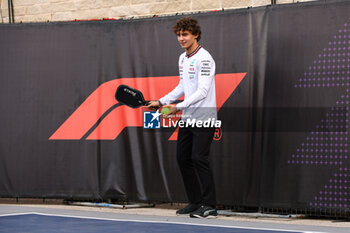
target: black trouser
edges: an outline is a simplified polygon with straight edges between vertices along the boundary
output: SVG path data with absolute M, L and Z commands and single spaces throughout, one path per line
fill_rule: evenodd
M 210 147 L 213 137 L 215 128 L 201 128 L 191 127 L 189 128 L 180 128 L 179 130 L 177 146 L 177 160 L 182 176 L 187 196 L 190 203 L 195 204 L 200 204 L 214 207 L 216 204 L 216 198 L 215 187 L 212 170 L 210 165 L 209 158 Z

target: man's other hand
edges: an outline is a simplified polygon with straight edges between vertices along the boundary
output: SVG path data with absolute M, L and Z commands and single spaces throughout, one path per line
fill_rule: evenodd
M 173 115 L 175 115 L 176 112 L 178 112 L 178 110 L 176 106 L 176 104 L 171 104 L 169 105 L 164 105 L 163 108 L 168 108 L 169 110 L 169 112 L 168 113 L 163 115 L 166 119 L 167 118 Z

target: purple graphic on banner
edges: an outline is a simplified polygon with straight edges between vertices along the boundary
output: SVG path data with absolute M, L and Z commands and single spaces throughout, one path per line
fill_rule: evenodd
M 298 148 L 288 161 L 288 164 L 296 165 L 333 167 L 338 170 L 334 174 L 309 204 L 310 207 L 320 209 L 339 208 L 341 209 L 350 207 L 350 168 L 344 167 L 344 163 L 349 157 L 349 119 L 350 97 L 350 23 L 345 23 L 343 28 L 338 30 L 338 34 L 333 36 L 333 40 L 328 43 L 328 47 L 323 49 L 322 53 L 318 55 L 318 57 L 302 76 L 294 86 L 296 88 L 321 88 L 346 87 L 346 92 L 342 94 L 340 98 L 321 121 Z
M 309 205 L 314 207 L 323 208 L 331 207 L 346 208 L 350 206 L 350 179 L 349 181 L 350 173 L 350 169 L 346 168 L 340 167 L 338 173 L 337 171 L 329 181 L 319 193 L 319 195 L 315 196 L 313 201 L 310 202 Z
M 329 48 L 324 48 L 322 53 L 318 55 L 317 59 L 313 61 L 313 63 L 298 81 L 299 82 L 293 86 L 296 88 L 303 88 L 326 87 L 349 87 L 350 85 L 350 24 L 345 23 L 343 29 L 340 29 L 338 35 L 333 36 L 333 41 L 329 42 Z

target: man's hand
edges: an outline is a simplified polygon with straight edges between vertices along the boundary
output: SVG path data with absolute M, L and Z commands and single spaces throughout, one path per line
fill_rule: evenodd
M 148 105 L 145 107 L 153 109 L 158 109 L 161 105 L 159 101 L 157 100 L 155 101 L 150 101 Z
M 164 105 L 163 108 L 168 108 L 169 110 L 169 112 L 168 113 L 163 115 L 165 118 L 171 117 L 169 116 L 176 114 L 174 113 L 178 112 L 178 110 L 175 104 L 171 104 L 169 105 Z

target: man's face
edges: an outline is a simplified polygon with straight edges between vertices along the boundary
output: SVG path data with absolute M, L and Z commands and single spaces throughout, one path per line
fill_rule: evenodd
M 195 43 L 198 36 L 199 35 L 193 35 L 190 31 L 186 30 L 184 31 L 182 30 L 177 33 L 177 38 L 179 43 L 183 49 L 188 49 Z

